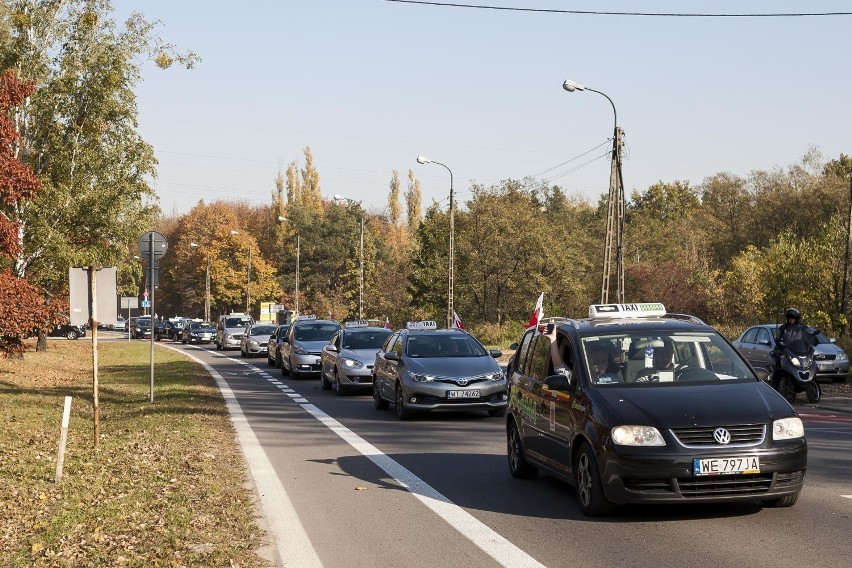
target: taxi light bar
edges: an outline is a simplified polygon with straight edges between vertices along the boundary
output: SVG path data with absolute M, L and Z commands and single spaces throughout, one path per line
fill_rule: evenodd
M 316 315 L 301 315 L 297 317 L 297 321 L 310 320 L 314 320 L 316 319 Z
M 613 319 L 654 317 L 659 317 L 664 316 L 667 312 L 662 303 L 631 303 L 629 304 L 598 304 L 589 306 L 589 317 L 592 319 Z
M 356 320 L 344 322 L 344 327 L 349 328 L 361 328 L 370 326 L 368 320 Z
M 406 322 L 406 329 L 411 330 L 437 330 L 437 323 L 434 321 L 418 321 L 416 322 Z

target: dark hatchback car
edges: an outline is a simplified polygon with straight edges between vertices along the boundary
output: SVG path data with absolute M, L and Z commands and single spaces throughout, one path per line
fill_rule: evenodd
M 47 337 L 63 337 L 71 340 L 75 340 L 81 337 L 86 337 L 86 330 L 85 326 L 79 325 L 64 324 L 55 327 L 55 328 L 47 333 Z
M 611 304 L 590 307 L 590 319 L 564 320 L 556 324 L 557 345 L 565 366 L 558 374 L 551 363 L 551 340 L 536 329 L 528 330 L 521 339 L 510 378 L 510 403 L 507 421 L 507 445 L 510 473 L 517 478 L 531 478 L 542 468 L 575 486 L 580 510 L 589 517 L 611 514 L 619 503 L 694 503 L 754 501 L 769 506 L 793 506 L 803 485 L 807 463 L 807 446 L 802 422 L 788 402 L 758 377 L 729 342 L 711 327 L 694 317 L 667 313 L 661 304 Z
M 131 329 L 131 337 L 138 339 L 143 339 L 150 338 L 152 333 L 152 323 L 150 315 L 136 318 Z

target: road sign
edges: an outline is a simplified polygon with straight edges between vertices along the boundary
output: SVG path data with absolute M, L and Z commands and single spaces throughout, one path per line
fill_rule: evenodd
M 138 241 L 138 245 L 140 256 L 144 259 L 149 260 L 153 253 L 154 261 L 157 262 L 159 257 L 163 256 L 166 252 L 168 248 L 168 244 L 166 238 L 161 233 L 154 231 L 149 231 L 141 236 Z M 153 250 L 152 248 L 153 241 Z
M 141 307 L 144 308 L 150 308 L 151 306 L 151 302 L 147 300 L 143 300 L 141 303 Z

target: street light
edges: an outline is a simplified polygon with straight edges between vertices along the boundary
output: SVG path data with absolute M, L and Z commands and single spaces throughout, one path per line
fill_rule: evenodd
M 246 293 L 247 293 L 246 302 L 246 312 L 251 316 L 251 270 L 252 250 L 251 243 L 249 242 L 247 243 L 248 253 L 247 282 Z M 240 235 L 240 231 L 232 230 L 230 232 L 231 235 Z
M 603 276 L 602 274 L 601 303 L 607 303 L 609 299 L 609 286 L 613 229 L 616 234 L 616 294 L 617 302 L 624 303 L 624 295 L 623 242 L 624 224 L 624 194 L 621 159 L 621 140 L 623 134 L 617 125 L 617 113 L 616 108 L 611 98 L 604 93 L 571 80 L 564 80 L 563 89 L 568 92 L 581 91 L 587 90 L 604 96 L 611 104 L 614 116 L 613 144 L 606 235 Z
M 454 319 L 453 315 L 454 279 L 454 204 L 453 181 L 453 174 L 449 167 L 442 163 L 430 159 L 423 156 L 418 156 L 417 162 L 421 164 L 433 163 L 444 167 L 449 172 L 450 176 L 449 213 L 449 251 L 448 274 L 448 297 L 447 320 L 447 327 L 450 328 Z
M 300 262 L 300 236 L 297 232 L 296 239 L 297 237 L 296 260 L 295 285 L 295 293 L 294 312 L 297 317 L 299 313 L 299 284 Z M 280 215 L 277 217 L 278 223 L 289 220 L 285 217 Z
M 209 250 L 205 251 L 206 261 L 205 293 L 205 315 L 204 320 L 208 323 L 210 320 L 210 294 L 211 290 L 210 283 L 210 275 L 211 271 L 210 262 Z M 194 242 L 189 244 L 193 248 L 200 248 L 199 244 Z
M 358 312 L 358 318 L 359 320 L 363 319 L 363 299 L 364 277 L 364 216 L 362 211 L 360 219 L 360 244 L 359 267 L 359 289 Z M 350 204 L 356 202 L 353 200 L 337 194 L 332 198 L 336 201 L 345 201 Z

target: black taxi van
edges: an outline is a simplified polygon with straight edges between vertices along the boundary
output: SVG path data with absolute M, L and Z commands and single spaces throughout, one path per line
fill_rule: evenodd
M 507 419 L 507 447 L 510 472 L 516 478 L 533 478 L 541 468 L 575 486 L 580 510 L 587 516 L 611 515 L 617 505 L 629 503 L 691 503 L 757 501 L 767 506 L 788 507 L 795 504 L 803 484 L 807 462 L 807 448 L 802 422 L 789 403 L 761 379 L 723 336 L 694 316 L 667 313 L 662 303 L 592 305 L 587 319 L 556 319 L 555 334 L 543 334 L 535 326 L 522 336 L 510 368 L 510 400 Z

